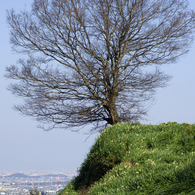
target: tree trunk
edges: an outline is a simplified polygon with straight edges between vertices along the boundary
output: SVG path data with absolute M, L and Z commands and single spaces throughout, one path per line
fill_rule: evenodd
M 108 124 L 112 125 L 117 123 L 120 122 L 121 122 L 121 121 L 116 108 L 115 103 L 112 103 L 106 106 L 104 106 L 108 112 L 109 113 L 108 118 L 105 118 L 105 119 L 108 123 Z
M 111 105 L 109 111 L 109 113 L 111 121 L 111 125 L 115 124 L 119 122 L 121 122 L 120 118 L 119 118 L 117 110 L 115 105 Z

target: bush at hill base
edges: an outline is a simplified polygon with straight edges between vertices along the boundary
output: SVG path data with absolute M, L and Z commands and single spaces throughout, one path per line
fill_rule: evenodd
M 180 124 L 168 122 L 167 124 L 152 125 L 132 124 L 117 124 L 104 130 L 96 140 L 85 160 L 79 170 L 79 175 L 72 180 L 60 194 L 61 195 L 83 195 L 87 194 L 92 195 L 135 195 L 133 194 L 148 195 L 150 194 L 155 195 L 191 195 L 195 194 L 195 125 L 188 124 L 186 123 Z

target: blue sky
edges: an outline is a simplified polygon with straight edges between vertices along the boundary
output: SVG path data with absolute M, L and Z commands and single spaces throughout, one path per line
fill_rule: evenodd
M 22 116 L 17 112 L 12 109 L 14 104 L 21 102 L 21 99 L 16 98 L 8 91 L 6 89 L 10 82 L 4 77 L 5 71 L 5 67 L 15 63 L 20 56 L 11 52 L 11 46 L 9 43 L 9 29 L 6 20 L 6 10 L 13 8 L 17 10 L 21 10 L 26 7 L 28 9 L 33 1 L 30 0 L 9 0 L 1 2 L 0 11 L 0 30 L 1 34 L 0 39 L 0 89 L 1 93 L 0 110 L 0 170 L 9 170 L 16 171 L 23 170 L 64 171 L 69 170 L 75 172 L 82 162 L 88 152 L 91 145 L 92 145 L 97 134 L 90 137 L 85 141 L 88 136 L 82 132 L 74 133 L 64 130 L 54 130 L 46 132 L 41 129 L 37 128 L 38 123 L 31 118 Z M 148 113 L 147 119 L 141 122 L 155 124 L 161 122 L 165 122 L 172 121 L 180 123 L 184 122 L 195 123 L 195 41 L 191 47 L 190 52 L 179 60 L 176 64 L 167 65 L 163 66 L 163 70 L 167 73 L 173 76 L 173 78 L 169 84 L 169 86 L 163 89 L 159 89 L 157 92 L 154 104 Z M 190 0 L 190 8 L 195 10 L 195 0 Z

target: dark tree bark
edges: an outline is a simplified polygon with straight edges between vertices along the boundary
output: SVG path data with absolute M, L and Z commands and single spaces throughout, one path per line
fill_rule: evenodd
M 107 124 L 111 125 L 119 122 L 139 120 L 147 113 L 147 107 L 151 102 L 157 88 L 164 87 L 171 78 L 158 69 L 161 65 L 175 62 L 180 56 L 186 53 L 193 38 L 192 34 L 194 29 L 195 21 L 195 13 L 188 9 L 187 0 L 71 0 L 34 0 L 31 12 L 24 11 L 17 14 L 12 10 L 7 13 L 8 22 L 11 29 L 11 41 L 14 51 L 28 55 L 29 60 L 19 60 L 16 65 L 7 67 L 7 77 L 19 81 L 9 86 L 10 90 L 18 96 L 24 98 L 24 104 L 15 107 L 23 114 L 34 117 L 43 124 L 50 125 L 50 128 L 59 127 L 65 128 L 70 127 L 72 128 L 89 124 L 95 124 L 100 131 Z

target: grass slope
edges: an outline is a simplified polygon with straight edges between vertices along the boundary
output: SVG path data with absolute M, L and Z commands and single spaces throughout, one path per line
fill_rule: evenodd
M 195 194 L 195 125 L 191 125 L 186 123 L 180 124 L 170 122 L 166 124 L 152 125 L 130 124 L 118 124 L 108 128 L 102 132 L 91 149 L 86 159 L 81 166 L 78 176 L 74 178 L 60 194 L 61 195 L 82 195 L 86 194 L 95 195 L 135 195 L 133 194 L 148 195 L 150 194 L 155 195 L 187 195 L 185 194 L 191 195 Z

